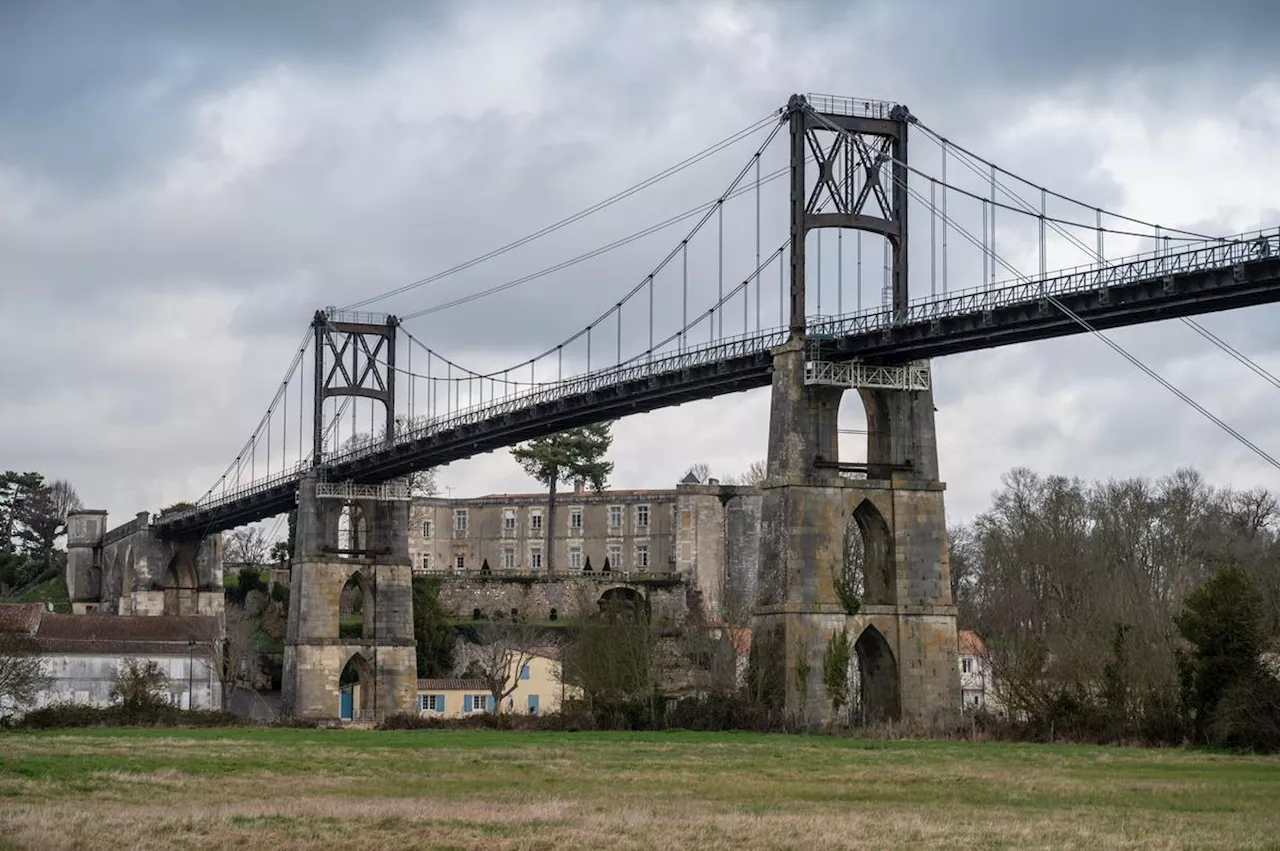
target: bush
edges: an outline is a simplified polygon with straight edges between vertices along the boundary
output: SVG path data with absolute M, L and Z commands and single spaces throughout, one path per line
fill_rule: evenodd
M 166 693 L 168 678 L 161 670 L 159 664 L 153 660 L 126 659 L 121 669 L 116 675 L 110 691 L 110 698 L 121 705 L 126 712 L 133 712 L 170 706 Z
M 1208 738 L 1212 744 L 1261 752 L 1280 752 L 1280 681 L 1263 673 L 1255 677 L 1239 680 L 1223 694 L 1214 711 L 1208 726 Z
M 249 726 L 254 722 L 225 712 L 206 710 L 186 711 L 168 703 L 137 707 L 128 707 L 122 704 L 106 707 L 99 707 L 70 703 L 47 706 L 27 713 L 15 722 L 14 727 L 25 729 L 40 729 L 104 727 L 216 727 Z
M 783 716 L 740 695 L 732 694 L 710 694 L 705 696 L 684 698 L 677 701 L 665 717 L 665 726 L 671 728 L 704 731 L 721 731 L 736 730 L 758 732 L 778 732 L 787 729 Z

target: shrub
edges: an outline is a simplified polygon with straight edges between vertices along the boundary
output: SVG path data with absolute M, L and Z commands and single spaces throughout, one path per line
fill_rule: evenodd
M 159 664 L 153 660 L 126 659 L 116 675 L 110 691 L 111 700 L 122 706 L 128 713 L 169 705 L 166 693 L 168 678 L 161 670 Z
M 98 727 L 223 727 L 252 725 L 251 721 L 225 712 L 205 710 L 188 711 L 166 703 L 144 706 L 129 707 L 122 704 L 105 707 L 98 707 L 72 703 L 63 703 L 48 706 L 29 712 L 16 722 L 15 727 L 27 729 L 44 729 Z

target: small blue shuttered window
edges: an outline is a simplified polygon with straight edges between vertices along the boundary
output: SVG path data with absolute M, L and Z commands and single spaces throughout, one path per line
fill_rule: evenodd
M 530 714 L 538 715 L 539 707 L 539 695 L 533 694 L 528 696 L 528 705 Z
M 473 706 L 472 701 L 472 695 L 468 694 L 464 696 L 464 712 L 468 713 L 472 711 Z
M 522 666 L 520 674 L 520 680 L 528 680 L 530 677 L 530 668 L 528 664 Z

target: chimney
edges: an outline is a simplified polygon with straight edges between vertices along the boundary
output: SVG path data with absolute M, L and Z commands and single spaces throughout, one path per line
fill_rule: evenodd
M 585 484 L 583 478 L 578 478 L 574 480 L 574 492 L 575 496 L 579 496 L 583 494 Z

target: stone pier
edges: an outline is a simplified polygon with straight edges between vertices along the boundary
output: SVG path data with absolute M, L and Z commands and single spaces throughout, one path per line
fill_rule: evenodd
M 413 711 L 416 694 L 416 657 L 412 618 L 411 566 L 408 545 L 408 501 L 350 500 L 317 496 L 318 480 L 313 473 L 300 485 L 282 688 L 283 715 L 308 719 L 338 719 L 340 710 L 340 678 L 349 664 L 359 680 L 360 705 L 354 709 L 357 719 L 376 721 L 392 714 Z M 343 589 L 352 581 L 361 593 L 362 635 L 345 639 L 340 633 L 339 604 Z M 350 525 L 340 535 L 340 521 Z
M 858 721 L 904 720 L 941 725 L 958 715 L 960 704 L 955 607 L 951 596 L 942 483 L 938 479 L 932 391 L 861 389 L 869 430 L 866 479 L 845 477 L 838 468 L 837 416 L 843 388 L 805 384 L 805 348 L 799 339 L 775 349 L 767 476 L 763 491 L 759 589 L 754 617 L 751 686 L 763 700 L 815 724 L 829 720 L 832 706 L 823 686 L 823 660 L 831 635 L 846 629 L 857 662 L 852 689 L 861 693 Z M 856 605 L 848 606 L 836 589 L 848 557 L 857 565 Z

